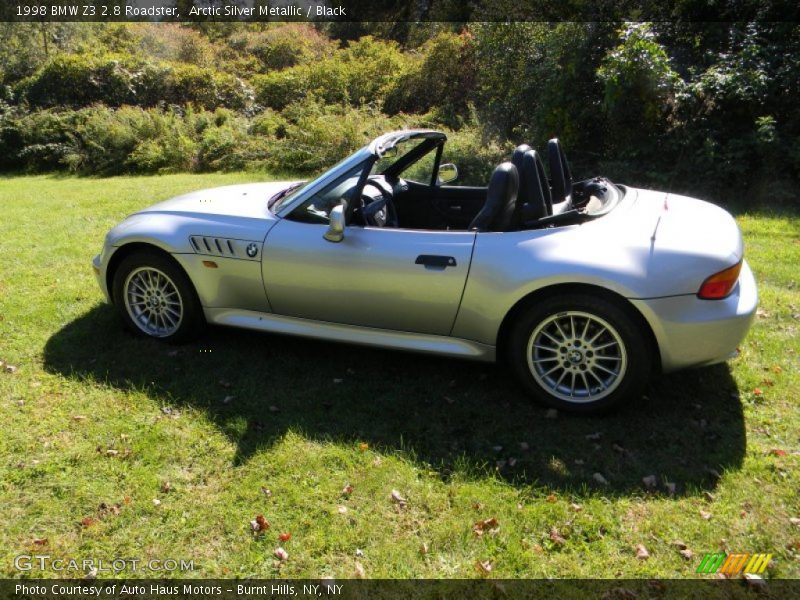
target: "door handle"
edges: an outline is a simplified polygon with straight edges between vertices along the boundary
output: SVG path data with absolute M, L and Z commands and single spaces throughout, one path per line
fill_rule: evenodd
M 419 255 L 416 259 L 415 264 L 436 268 L 443 269 L 447 267 L 454 267 L 458 265 L 455 258 L 451 256 L 433 255 Z

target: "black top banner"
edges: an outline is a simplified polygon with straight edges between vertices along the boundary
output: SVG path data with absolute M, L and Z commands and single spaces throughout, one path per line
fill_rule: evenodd
M 682 0 L 677 2 L 612 0 L 4 0 L 0 5 L 0 20 L 8 22 L 78 22 L 82 21 L 105 22 L 146 21 L 191 22 L 216 21 L 246 22 L 299 21 L 410 22 L 459 22 L 482 21 L 506 22 L 539 21 L 683 21 L 699 22 L 720 21 L 782 21 L 797 22 L 800 8 L 795 0 Z

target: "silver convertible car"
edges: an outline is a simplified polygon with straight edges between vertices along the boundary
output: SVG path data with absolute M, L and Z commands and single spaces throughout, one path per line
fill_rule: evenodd
M 719 207 L 693 198 L 619 185 L 600 177 L 574 182 L 558 139 L 548 141 L 545 159 L 525 144 L 516 149 L 510 162 L 499 164 L 485 187 L 450 185 L 459 177 L 456 165 L 444 163 L 446 136 L 433 130 L 404 130 L 380 136 L 311 182 L 256 183 L 198 191 L 167 200 L 130 216 L 111 231 L 93 265 L 100 286 L 132 332 L 174 343 L 197 335 L 206 323 L 485 361 L 505 360 L 529 394 L 557 409 L 588 413 L 606 410 L 627 399 L 638 399 L 651 374 L 721 362 L 732 356 L 749 329 L 758 303 L 755 280 L 743 256 L 743 241 L 734 219 Z

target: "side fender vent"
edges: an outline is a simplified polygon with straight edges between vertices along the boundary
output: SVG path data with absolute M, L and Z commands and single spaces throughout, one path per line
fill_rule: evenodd
M 260 253 L 261 243 L 247 240 L 241 240 L 198 235 L 193 235 L 188 238 L 195 253 L 203 255 L 208 255 L 226 258 L 232 258 L 248 260 L 259 260 L 258 254 Z M 253 255 L 246 249 L 254 244 L 258 247 L 258 251 Z

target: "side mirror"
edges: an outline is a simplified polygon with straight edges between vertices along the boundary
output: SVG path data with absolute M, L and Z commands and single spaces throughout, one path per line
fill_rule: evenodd
M 451 163 L 447 163 L 439 166 L 437 178 L 439 184 L 446 184 L 452 182 L 458 178 L 458 171 L 457 166 Z
M 345 223 L 344 207 L 340 204 L 332 208 L 329 217 L 329 224 L 327 229 L 323 236 L 327 241 L 337 243 L 342 241 L 344 237 Z

